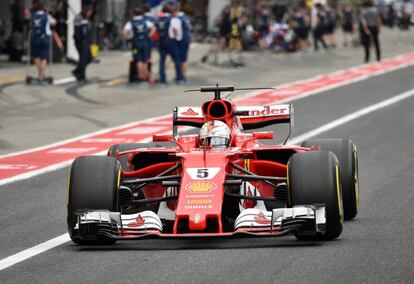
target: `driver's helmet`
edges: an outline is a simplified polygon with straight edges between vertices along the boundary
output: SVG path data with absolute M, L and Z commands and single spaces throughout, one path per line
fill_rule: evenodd
M 221 121 L 215 120 L 206 123 L 201 127 L 200 134 L 200 144 L 204 146 L 213 147 L 229 147 L 231 140 L 231 132 L 229 128 L 226 124 Z

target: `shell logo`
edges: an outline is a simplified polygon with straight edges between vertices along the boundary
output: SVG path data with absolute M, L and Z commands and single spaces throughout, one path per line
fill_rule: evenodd
M 216 184 L 213 183 L 208 181 L 194 181 L 196 182 L 192 182 L 186 185 L 186 190 L 189 190 L 190 192 L 197 193 L 207 193 L 212 191 L 217 188 Z

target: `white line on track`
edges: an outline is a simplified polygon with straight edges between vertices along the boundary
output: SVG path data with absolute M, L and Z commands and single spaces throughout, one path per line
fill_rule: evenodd
M 397 103 L 414 96 L 414 89 L 400 94 L 388 99 L 364 108 L 328 123 L 294 138 L 289 141 L 289 144 L 296 144 L 325 132 L 371 113 Z M 70 239 L 67 233 L 65 233 L 57 237 L 25 250 L 0 260 L 0 271 L 5 269 L 51 249 L 52 249 L 69 241 Z
M 70 240 L 70 238 L 68 234 L 64 234 L 57 237 L 42 243 L 33 247 L 20 252 L 3 259 L 0 262 L 0 271 L 25 260 L 41 253 L 45 251 L 49 250 L 66 242 Z
M 69 77 L 67 78 L 59 79 L 54 81 L 53 85 L 61 85 L 74 82 L 76 81 L 76 78 L 74 77 Z
M 290 145 L 291 144 L 297 144 L 302 142 L 308 139 L 347 123 L 351 121 L 366 115 L 373 112 L 381 109 L 411 97 L 414 95 L 414 89 L 400 94 L 388 99 L 362 109 L 335 120 L 303 134 L 296 137 L 288 141 Z

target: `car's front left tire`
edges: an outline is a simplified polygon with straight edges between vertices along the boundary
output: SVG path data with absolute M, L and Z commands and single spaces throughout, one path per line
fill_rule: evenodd
M 341 234 L 343 227 L 343 217 L 342 196 L 339 175 L 338 161 L 335 155 L 329 151 L 317 151 L 313 152 L 304 152 L 293 154 L 288 163 L 288 206 L 321 204 L 325 205 L 326 229 L 324 234 L 318 233 L 314 235 L 301 235 L 299 231 L 295 236 L 300 240 L 331 240 L 337 238 Z

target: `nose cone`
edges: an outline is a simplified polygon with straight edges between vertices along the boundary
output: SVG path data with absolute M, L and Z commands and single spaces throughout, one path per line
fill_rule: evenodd
M 203 151 L 190 153 L 183 157 L 183 172 L 176 213 L 175 233 L 196 231 L 197 232 L 209 230 L 211 229 L 206 227 L 212 222 L 219 225 L 217 227 L 217 232 L 221 231 L 221 216 L 224 191 L 224 182 L 227 174 L 225 170 L 228 160 L 227 156 L 224 152 L 218 153 L 209 152 L 206 159 L 203 158 Z

